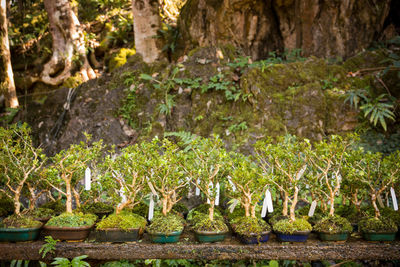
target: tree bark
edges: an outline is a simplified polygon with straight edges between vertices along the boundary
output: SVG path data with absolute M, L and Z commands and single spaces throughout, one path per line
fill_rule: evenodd
M 284 192 L 283 204 L 283 208 L 282 212 L 283 216 L 287 216 L 288 214 L 288 205 L 289 197 L 287 192 Z
M 72 213 L 73 209 L 72 211 L 72 198 L 71 185 L 70 181 L 65 181 L 66 185 L 66 212 L 68 213 Z
M 132 7 L 134 22 L 134 27 L 135 45 L 137 53 L 141 54 L 145 62 L 150 63 L 154 62 L 161 57 L 161 50 L 159 47 L 158 40 L 153 37 L 157 35 L 157 30 L 160 29 L 161 22 L 159 14 L 159 5 L 158 0 L 132 0 Z
M 211 221 L 215 220 L 214 219 L 214 205 L 215 201 L 214 200 L 210 200 L 209 215 L 210 222 Z
M 295 190 L 292 203 L 291 202 L 290 213 L 290 219 L 292 222 L 295 221 L 295 210 L 298 200 L 298 196 L 299 190 L 297 186 L 296 185 Z
M 53 53 L 50 61 L 46 63 L 39 79 L 46 84 L 55 85 L 59 85 L 66 79 L 71 76 L 71 72 L 74 67 L 73 57 L 77 54 L 81 63 L 80 71 L 83 81 L 86 81 L 96 77 L 96 76 L 88 61 L 87 56 L 83 32 L 76 14 L 74 13 L 68 0 L 44 0 L 45 8 L 48 14 L 50 32 L 52 36 L 52 45 Z
M 16 90 L 11 62 L 11 59 L 9 45 L 8 30 L 6 10 L 6 0 L 1 0 L 0 11 L 0 95 L 4 94 L 5 98 L 6 106 L 11 108 L 15 108 L 19 107 L 19 104 L 16 92 Z

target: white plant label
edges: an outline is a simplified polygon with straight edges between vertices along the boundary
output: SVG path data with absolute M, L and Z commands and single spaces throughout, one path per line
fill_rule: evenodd
M 208 190 L 208 193 L 210 196 L 211 192 L 211 191 L 213 187 L 213 183 L 211 182 L 210 182 Z M 208 197 L 207 200 L 207 204 L 210 204 L 210 201 Z
M 315 200 L 313 201 L 312 202 L 310 206 L 310 208 L 308 213 L 308 217 L 312 217 L 314 214 L 315 210 L 317 206 L 317 201 Z
M 296 180 L 299 180 L 303 175 L 307 167 L 307 165 L 304 165 L 301 170 L 297 173 L 296 178 Z
M 240 200 L 234 199 L 232 204 L 229 208 L 230 213 L 233 213 L 234 210 L 237 205 L 238 205 L 239 201 Z
M 219 206 L 220 194 L 220 185 L 218 182 L 216 185 L 216 194 L 215 205 L 218 206 Z
M 200 188 L 196 186 L 195 193 L 196 196 L 199 196 L 200 194 Z M 200 184 L 200 179 L 198 179 L 197 182 L 197 184 Z
M 125 189 L 123 186 L 120 190 L 119 195 L 120 193 L 121 198 L 121 202 L 123 203 L 127 201 L 125 193 Z
M 390 190 L 392 199 L 393 205 L 394 210 L 397 211 L 398 209 L 398 205 L 396 196 L 395 191 L 393 187 L 391 187 Z
M 261 217 L 265 217 L 268 209 L 268 212 L 273 212 L 273 207 L 271 194 L 269 190 L 267 189 L 265 193 L 265 195 L 264 199 L 261 213 Z
M 87 169 L 86 167 L 85 174 L 85 190 L 88 191 L 91 189 L 91 171 L 89 167 Z
M 270 192 L 268 188 L 266 191 L 267 205 L 267 211 L 270 213 L 274 212 L 273 211 L 273 206 L 272 197 Z
M 150 193 L 150 200 L 149 205 L 148 220 L 150 221 L 152 220 L 154 213 L 154 202 L 153 195 L 154 194 Z
M 148 182 L 149 188 L 150 188 L 153 195 L 157 195 L 157 193 L 153 186 L 151 182 Z
M 384 208 L 384 204 L 380 194 L 377 195 L 378 204 L 379 204 L 381 208 Z
M 232 191 L 235 192 L 236 191 L 236 187 L 232 181 L 230 176 L 226 177 L 228 178 L 228 182 L 229 182 L 232 188 Z

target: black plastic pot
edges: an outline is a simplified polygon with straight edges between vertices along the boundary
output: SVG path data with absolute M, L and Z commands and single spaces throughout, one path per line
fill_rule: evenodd
M 107 229 L 97 229 L 94 233 L 95 240 L 98 242 L 128 242 L 137 241 L 142 237 L 144 230 L 143 228 L 139 228 L 123 230 L 124 229 L 114 228 L 111 228 Z

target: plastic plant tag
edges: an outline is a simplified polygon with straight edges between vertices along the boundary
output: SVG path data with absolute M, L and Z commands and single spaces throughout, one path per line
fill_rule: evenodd
M 200 191 L 199 187 L 196 186 L 195 193 L 196 196 L 199 196 L 200 195 Z M 197 182 L 197 184 L 200 184 L 200 179 L 198 179 Z
M 273 211 L 273 206 L 272 197 L 270 192 L 268 188 L 266 191 L 267 205 L 267 211 L 270 213 L 274 212 Z
M 215 205 L 217 206 L 219 205 L 220 195 L 220 185 L 218 182 L 216 185 L 216 194 Z
M 301 170 L 297 173 L 296 178 L 296 180 L 299 180 L 303 175 L 307 167 L 307 165 L 304 165 Z
M 154 202 L 153 195 L 154 194 L 150 193 L 150 200 L 149 205 L 148 220 L 150 221 L 152 220 L 154 213 Z
M 267 188 L 264 199 L 261 213 L 261 217 L 263 217 L 263 219 L 266 215 L 267 209 L 269 213 L 273 212 L 273 208 L 271 194 L 269 190 Z
M 396 196 L 395 191 L 393 187 L 391 187 L 390 190 L 393 204 L 393 208 L 396 212 L 398 209 L 398 205 Z
M 213 183 L 211 182 L 210 182 L 208 190 L 208 193 L 210 196 L 211 192 L 211 191 L 213 187 Z M 208 197 L 207 200 L 207 204 L 210 204 L 210 201 Z
M 157 195 L 157 193 L 152 184 L 152 183 L 148 181 L 148 184 L 151 191 L 153 195 Z
M 234 210 L 237 205 L 238 205 L 239 201 L 240 200 L 234 199 L 233 202 L 229 208 L 229 212 L 232 213 L 233 213 Z
M 88 191 L 91 189 L 91 171 L 89 167 L 87 167 L 85 171 L 85 190 Z
M 226 177 L 228 178 L 228 182 L 229 182 L 232 188 L 232 191 L 235 192 L 236 191 L 236 187 L 232 181 L 230 176 Z
M 127 201 L 125 193 L 125 189 L 126 188 L 122 187 L 119 192 L 119 193 L 121 197 L 121 201 L 122 203 Z
M 308 217 L 312 217 L 313 216 L 317 205 L 317 201 L 315 200 L 313 200 L 310 206 L 309 212 L 308 213 Z

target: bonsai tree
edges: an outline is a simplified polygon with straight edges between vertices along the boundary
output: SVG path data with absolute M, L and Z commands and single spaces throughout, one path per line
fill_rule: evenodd
M 344 157 L 350 144 L 350 140 L 344 140 L 341 136 L 333 135 L 327 140 L 323 140 L 314 144 L 314 150 L 309 150 L 310 154 L 309 159 L 313 172 L 313 177 L 315 177 L 316 181 L 313 185 L 312 189 L 321 192 L 327 199 L 330 207 L 329 212 L 330 217 L 334 215 L 335 207 L 335 196 L 338 196 L 342 181 L 342 176 L 341 174 Z
M 226 160 L 228 159 L 228 155 L 225 149 L 224 149 L 222 140 L 219 137 L 215 136 L 209 139 L 198 137 L 194 140 L 188 154 L 184 165 L 182 165 L 185 171 L 186 175 L 190 178 L 192 183 L 205 195 L 209 202 L 209 208 L 208 217 L 210 221 L 214 221 L 214 216 L 215 202 L 217 195 L 216 185 L 223 182 L 226 174 L 227 174 Z
M 270 178 L 268 174 L 261 175 L 262 171 L 261 171 L 259 166 L 250 158 L 238 153 L 232 153 L 233 168 L 232 172 L 232 176 L 230 180 L 234 186 L 235 190 L 233 190 L 233 187 L 230 183 L 228 186 L 230 196 L 234 198 L 238 198 L 245 212 L 245 216 L 248 217 L 256 218 L 256 207 L 265 194 L 266 187 L 270 184 Z
M 88 144 L 92 136 L 85 134 L 86 138 L 86 142 L 82 142 L 70 146 L 69 149 L 61 151 L 51 158 L 52 164 L 45 172 L 47 183 L 60 194 L 66 197 L 66 213 L 73 213 L 72 203 L 74 197 L 77 208 L 81 207 L 79 190 L 77 187 L 81 180 L 83 179 L 85 170 L 89 162 L 96 159 L 101 156 L 101 151 L 103 148 L 102 141 L 95 142 L 90 145 Z
M 15 124 L 6 129 L 7 128 L 0 128 L 0 180 L 4 186 L 0 187 L 0 191 L 13 200 L 14 204 L 14 214 L 20 217 L 21 207 L 20 197 L 23 190 L 27 183 L 33 183 L 37 177 L 42 167 L 46 162 L 46 156 L 42 154 L 42 150 L 33 146 L 31 137 L 30 136 L 30 130 L 26 124 L 19 126 Z
M 295 209 L 299 199 L 300 189 L 306 184 L 303 180 L 304 174 L 307 169 L 309 164 L 308 153 L 311 147 L 308 140 L 300 141 L 294 136 L 287 135 L 285 136 L 278 137 L 274 144 L 272 139 L 257 142 L 255 146 L 255 152 L 260 163 L 260 167 L 263 169 L 264 173 L 271 173 L 272 176 L 270 180 L 283 195 L 283 204 L 282 215 L 286 217 L 288 216 L 288 209 L 290 221 L 295 221 Z M 289 209 L 289 201 L 291 205 Z
M 140 203 L 148 191 L 146 183 L 146 178 L 144 169 L 145 157 L 142 147 L 137 144 L 124 148 L 118 156 L 113 155 L 107 155 L 102 166 L 104 167 L 104 173 L 99 180 L 102 187 L 108 189 L 108 194 L 113 198 L 114 203 L 118 203 L 115 209 L 115 214 L 120 214 L 123 209 L 127 207 L 132 208 Z
M 162 205 L 162 213 L 165 217 L 170 212 L 175 204 L 182 199 L 183 192 L 186 188 L 189 181 L 185 178 L 185 174 L 182 167 L 181 163 L 183 159 L 183 155 L 179 150 L 178 146 L 167 139 L 164 139 L 160 142 L 159 138 L 154 138 L 152 142 L 148 143 L 144 142 L 141 146 L 141 150 L 145 153 L 145 161 L 144 170 L 148 178 L 148 182 L 153 188 L 157 194 L 159 194 Z

